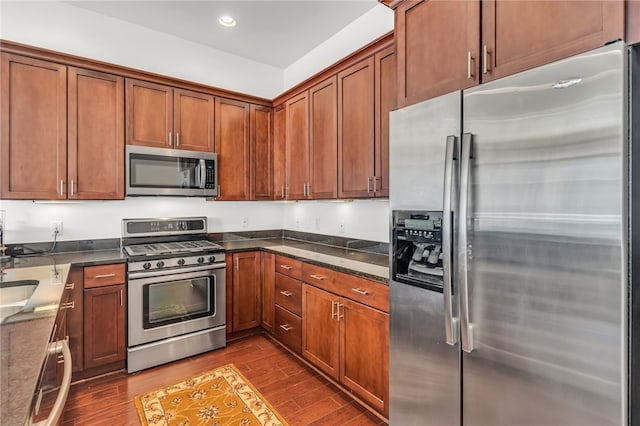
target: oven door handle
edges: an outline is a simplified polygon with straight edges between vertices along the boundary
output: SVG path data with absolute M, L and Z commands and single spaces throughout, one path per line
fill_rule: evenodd
M 50 343 L 48 349 L 48 353 L 52 355 L 58 355 L 62 353 L 64 361 L 64 369 L 62 383 L 51 412 L 48 418 L 36 423 L 30 422 L 34 426 L 52 426 L 57 424 L 62 414 L 65 403 L 67 399 L 71 383 L 72 369 L 72 361 L 71 354 L 67 339 Z
M 178 277 L 190 274 L 198 273 L 202 276 L 207 274 L 201 274 L 210 270 L 213 274 L 214 271 L 226 268 L 226 263 L 219 263 L 221 264 L 212 265 L 196 266 L 189 268 L 185 268 L 177 270 L 163 270 L 151 271 L 129 272 L 128 277 L 129 280 L 138 279 L 155 278 L 160 277 L 161 279 L 157 281 L 165 281 L 169 277 Z

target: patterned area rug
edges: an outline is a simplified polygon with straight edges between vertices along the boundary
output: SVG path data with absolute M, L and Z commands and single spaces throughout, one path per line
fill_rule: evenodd
M 204 373 L 180 383 L 135 397 L 134 401 L 142 424 L 150 426 L 186 426 L 205 425 L 209 426 L 240 425 L 289 426 L 286 422 L 236 368 L 232 363 L 214 370 Z

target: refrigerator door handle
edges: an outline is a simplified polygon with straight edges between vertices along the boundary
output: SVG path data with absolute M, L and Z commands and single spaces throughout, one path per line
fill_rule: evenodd
M 442 227 L 443 281 L 444 312 L 446 344 L 453 346 L 458 343 L 458 319 L 453 317 L 452 290 L 452 237 L 453 239 L 452 224 L 453 215 L 452 206 L 452 197 L 455 155 L 458 137 L 451 135 L 447 137 L 445 155 L 444 178 L 443 211 Z
M 468 204 L 470 172 L 470 166 L 472 154 L 472 149 L 473 135 L 469 133 L 464 133 L 462 137 L 460 172 L 460 186 L 458 236 L 458 258 L 459 272 L 457 275 L 460 301 L 461 340 L 462 346 L 462 350 L 466 352 L 471 352 L 475 349 L 473 332 L 474 326 L 470 321 L 468 297 L 468 237 L 467 233 L 468 223 Z

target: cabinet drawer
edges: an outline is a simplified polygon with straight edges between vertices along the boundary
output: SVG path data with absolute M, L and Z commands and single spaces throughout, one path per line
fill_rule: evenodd
M 296 352 L 300 354 L 301 350 L 302 336 L 301 332 L 302 328 L 302 321 L 299 316 L 295 315 L 279 306 L 275 305 L 275 326 L 274 328 L 276 337 Z
M 288 276 L 276 273 L 275 290 L 275 303 L 301 317 L 302 309 L 302 286 L 301 282 Z
M 125 263 L 116 264 L 93 266 L 84 268 L 84 288 L 90 288 L 99 287 L 122 284 L 126 283 Z
M 300 279 L 302 271 L 302 263 L 294 259 L 282 256 L 276 256 L 275 271 L 296 279 Z
M 323 267 L 305 263 L 302 269 L 302 280 L 307 283 L 323 289 L 330 290 L 332 289 L 335 280 L 336 272 L 332 270 Z

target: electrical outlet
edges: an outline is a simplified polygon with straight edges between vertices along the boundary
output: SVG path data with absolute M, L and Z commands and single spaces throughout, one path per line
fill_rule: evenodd
M 247 217 L 243 217 L 242 220 L 242 226 L 243 228 L 247 228 L 249 223 L 249 218 Z
M 61 221 L 51 221 L 50 224 L 50 231 L 51 237 L 58 237 L 62 236 L 63 230 L 63 222 Z
M 298 229 L 300 228 L 300 221 L 301 220 L 297 219 L 295 221 L 295 228 Z
M 345 232 L 345 225 L 344 221 L 341 221 L 339 225 L 339 232 L 340 234 L 344 234 Z

